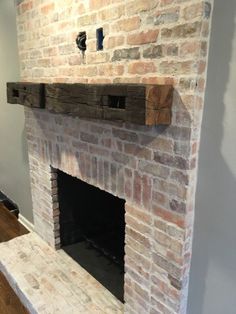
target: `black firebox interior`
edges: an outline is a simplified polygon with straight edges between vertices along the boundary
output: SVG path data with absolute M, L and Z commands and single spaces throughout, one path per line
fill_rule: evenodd
M 125 201 L 69 175 L 58 170 L 58 191 L 60 214 L 60 230 L 61 246 L 66 252 L 121 301 L 123 301 L 124 290 L 124 253 L 125 231 Z

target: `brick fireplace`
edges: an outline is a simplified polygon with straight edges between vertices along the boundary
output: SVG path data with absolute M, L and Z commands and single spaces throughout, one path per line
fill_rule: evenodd
M 213 2 L 200 0 L 131 0 L 127 1 L 97 0 L 84 1 L 68 0 L 47 1 L 23 0 L 18 5 L 17 21 L 19 52 L 21 67 L 21 77 L 23 81 L 38 82 L 123 83 L 170 84 L 174 86 L 173 108 L 171 125 L 142 126 L 128 123 L 97 120 L 89 120 L 52 113 L 38 109 L 25 108 L 25 117 L 28 145 L 35 230 L 46 242 L 56 249 L 61 248 L 60 225 L 60 206 L 58 198 L 58 170 L 125 201 L 125 265 L 124 296 L 126 313 L 186 313 L 186 307 L 193 232 L 194 206 L 198 152 L 205 85 L 211 7 Z M 81 54 L 74 41 L 80 31 L 85 31 L 87 36 L 87 50 Z M 97 50 L 97 30 L 102 28 L 104 33 L 103 50 Z

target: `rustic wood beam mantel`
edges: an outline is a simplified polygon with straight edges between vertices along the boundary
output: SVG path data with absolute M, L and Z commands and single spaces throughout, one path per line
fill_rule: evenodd
M 117 120 L 144 125 L 157 125 L 161 124 L 168 125 L 171 123 L 171 112 L 173 97 L 173 87 L 170 85 L 153 85 L 131 84 L 81 84 L 77 83 L 73 84 L 54 83 L 56 84 L 32 83 L 20 83 L 12 82 L 7 84 L 7 99 L 10 104 L 18 104 L 34 108 L 38 108 L 45 109 L 51 112 L 56 113 L 67 114 L 83 118 L 108 120 L 117 121 Z

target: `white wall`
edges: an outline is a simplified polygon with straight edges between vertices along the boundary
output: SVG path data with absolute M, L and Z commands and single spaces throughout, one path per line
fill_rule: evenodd
M 6 81 L 15 81 L 19 79 L 19 70 L 17 44 L 14 0 L 0 0 L 0 190 L 9 196 L 12 200 L 16 202 L 19 207 L 21 214 L 31 221 L 33 220 L 32 215 L 32 210 L 29 179 L 29 174 L 24 126 L 24 117 L 23 108 L 17 105 L 9 105 L 6 101 Z
M 236 314 L 236 308 L 236 0 L 215 0 L 209 60 L 208 77 L 205 107 L 202 130 L 200 152 L 198 186 L 196 200 L 195 231 L 193 245 L 193 255 L 190 282 L 188 314 Z

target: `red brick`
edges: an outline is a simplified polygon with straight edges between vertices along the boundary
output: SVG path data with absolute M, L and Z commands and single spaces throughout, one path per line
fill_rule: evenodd
M 62 55 L 69 55 L 74 52 L 75 52 L 75 45 L 73 44 L 62 44 L 64 45 L 60 45 L 59 48 L 59 54 Z
M 129 18 L 121 19 L 116 23 L 114 24 L 113 29 L 116 31 L 122 31 L 129 32 L 138 29 L 140 27 L 140 23 L 141 21 L 139 16 L 134 16 Z
M 181 141 L 175 141 L 174 146 L 174 150 L 175 154 L 180 155 L 184 157 L 185 156 L 189 156 L 190 150 L 190 143 Z M 176 119 L 177 123 L 181 124 L 189 124 L 189 117 L 186 118 L 184 113 L 178 113 L 178 116 L 177 114 Z M 186 123 L 185 121 L 186 119 Z
M 58 69 L 58 73 L 60 77 L 61 76 L 69 77 L 73 76 L 74 72 L 74 68 L 68 67 L 62 67 Z
M 113 83 L 126 83 L 137 84 L 141 82 L 141 78 L 139 77 L 129 77 L 124 76 L 120 77 L 114 78 Z
M 149 301 L 149 295 L 148 291 L 144 289 L 138 284 L 134 283 L 134 290 L 145 300 Z
M 140 45 L 150 43 L 154 43 L 158 40 L 157 39 L 159 32 L 159 30 L 151 30 L 143 32 L 132 34 L 127 36 L 127 43 L 130 45 Z
M 150 1 L 144 0 L 138 0 L 132 1 L 128 1 L 127 6 L 127 10 L 128 14 L 131 14 L 143 12 L 150 10 L 156 7 L 158 3 L 158 0 L 148 0 Z
M 191 20 L 195 18 L 200 17 L 203 15 L 203 4 L 201 1 L 200 3 L 194 4 L 185 8 L 184 7 L 183 14 L 183 18 L 186 20 Z
M 169 45 L 165 45 L 163 49 L 165 49 L 165 52 L 167 56 L 178 56 L 179 54 L 179 48 L 177 44 L 167 44 Z
M 154 262 L 160 267 L 167 271 L 169 275 L 173 276 L 175 278 L 180 278 L 182 274 L 183 269 L 175 264 L 167 258 L 163 256 L 158 253 L 154 253 L 153 256 Z
M 146 175 L 143 175 L 142 178 L 142 203 L 146 210 L 151 208 L 152 200 L 152 179 Z
M 92 134 L 87 133 L 83 132 L 81 132 L 80 137 L 80 139 L 84 142 L 95 144 L 98 144 L 98 137 Z
M 106 6 L 110 4 L 111 0 L 89 0 L 89 6 L 90 10 L 99 10 L 101 8 Z
M 185 221 L 184 216 L 182 216 L 176 213 L 176 214 L 168 210 L 164 209 L 159 206 L 153 205 L 153 213 L 159 217 L 160 217 L 165 220 L 173 223 L 177 225 L 181 228 L 184 228 L 185 224 Z
M 205 72 L 206 68 L 206 62 L 202 60 L 203 61 L 199 61 L 198 66 L 198 74 L 203 74 Z
M 47 14 L 51 13 L 54 9 L 55 6 L 53 2 L 49 3 L 47 3 L 47 4 L 41 7 L 41 13 L 46 15 Z
M 157 314 L 162 313 L 169 314 L 173 314 L 173 311 L 171 310 L 162 303 L 161 302 L 156 300 L 154 295 L 154 297 L 151 298 L 151 305 L 155 308 L 152 308 L 150 314 Z M 161 311 L 158 311 L 159 309 Z M 156 310 L 157 308 L 158 310 Z
M 154 25 L 168 24 L 177 22 L 179 19 L 179 7 L 175 7 L 173 8 L 162 10 L 155 12 L 154 21 Z
M 168 138 L 155 137 L 153 136 L 141 134 L 139 137 L 140 139 L 140 144 L 146 146 L 150 147 L 149 148 L 158 150 L 172 153 L 173 151 L 173 140 Z
M 125 11 L 125 7 L 122 3 L 122 5 L 116 6 L 111 9 L 108 7 L 102 10 L 103 11 L 98 11 L 98 19 L 103 22 L 104 21 L 108 21 L 118 19 L 122 17 L 124 15 Z
M 154 162 L 149 162 L 141 160 L 139 162 L 139 169 L 143 172 L 147 174 L 151 174 L 151 175 L 167 179 L 169 175 L 170 171 L 169 168 L 166 167 L 161 165 Z
M 88 143 L 86 143 L 76 140 L 77 141 L 72 141 L 72 146 L 80 150 L 87 151 L 88 151 Z
M 154 62 L 149 62 L 137 61 L 139 62 L 135 62 L 128 65 L 128 72 L 131 74 L 137 74 L 141 75 L 154 72 L 156 71 L 156 67 Z
M 143 77 L 142 79 L 142 83 L 147 84 L 152 84 L 169 85 L 174 85 L 174 83 L 175 79 L 171 77 L 161 77 L 153 76 L 155 77 L 150 76 L 148 77 Z
M 158 191 L 153 191 L 153 200 L 152 198 L 153 202 L 154 202 L 158 205 L 164 207 L 166 207 L 168 204 L 168 196 Z M 168 190 L 165 191 L 168 193 Z
M 89 84 L 110 84 L 112 83 L 112 79 L 108 79 L 103 77 L 104 78 L 100 78 L 96 77 L 98 78 L 89 78 L 88 81 Z
M 118 49 L 113 52 L 112 62 L 113 61 L 119 61 L 124 60 L 126 61 L 130 59 L 140 59 L 140 54 L 139 47 L 133 47 L 135 48 L 122 49 Z
M 88 77 L 92 76 L 93 77 L 97 75 L 97 70 L 98 70 L 96 66 L 92 66 L 92 65 L 90 66 L 81 66 L 79 70 L 79 75 L 82 76 Z
M 193 72 L 195 63 L 191 60 L 192 61 L 165 61 L 161 62 L 159 67 L 160 73 L 161 73 L 169 75 L 189 74 L 190 74 Z
M 47 47 L 49 48 L 45 48 L 43 51 L 44 56 L 46 57 L 53 56 L 57 56 L 58 54 L 58 48 L 56 47 Z
M 171 173 L 171 178 L 181 184 L 183 184 L 187 185 L 189 183 L 189 179 L 187 174 L 179 170 L 173 170 Z
M 126 254 L 125 259 L 125 265 L 129 267 L 129 269 L 133 269 L 138 274 L 142 277 L 141 278 L 149 279 L 150 277 L 150 273 L 136 262 L 133 259 L 129 258 Z
M 154 152 L 154 160 L 157 162 L 162 164 L 166 166 L 182 169 L 191 169 L 189 160 L 181 156 L 173 156 L 173 155 L 156 152 Z
M 170 206 L 171 210 L 173 210 L 175 212 L 182 213 L 186 213 L 186 204 L 182 202 L 178 201 L 174 199 L 170 200 Z
M 132 191 L 133 193 L 132 188 L 132 181 L 128 179 L 125 179 L 125 184 L 124 188 L 125 192 L 125 195 L 127 199 L 131 199 L 132 197 Z
M 142 203 L 141 202 L 141 198 L 142 184 L 142 180 L 140 175 L 138 174 L 140 173 L 135 172 L 134 176 L 133 191 L 133 195 L 134 201 L 138 204 Z
M 197 89 L 199 92 L 203 92 L 205 88 L 205 79 L 203 78 L 199 78 L 197 82 Z
M 82 3 L 80 3 L 77 8 L 77 13 L 80 15 L 84 14 L 86 10 L 85 7 L 86 6 Z
M 50 63 L 51 65 L 50 61 L 52 61 L 48 58 L 43 58 L 45 59 L 38 59 L 38 66 L 41 67 L 50 67 Z
M 201 44 L 201 55 L 202 57 L 206 57 L 207 56 L 208 44 L 206 41 L 202 41 Z
M 124 72 L 124 65 L 107 64 L 105 64 L 98 67 L 98 71 L 99 75 L 104 76 L 118 76 L 123 74 Z
M 110 186 L 109 185 L 110 179 L 109 181 L 110 175 L 110 169 L 108 161 L 104 160 L 104 186 L 105 190 L 109 190 Z
M 161 6 L 165 6 L 170 5 L 176 1 L 174 0 L 160 0 L 160 4 Z
M 193 23 L 182 24 L 182 25 L 175 26 L 171 28 L 163 28 L 161 32 L 161 35 L 163 39 L 174 38 L 178 39 L 179 38 L 188 38 L 195 37 L 199 36 L 201 29 L 202 23 L 198 21 L 197 21 Z
M 163 220 L 159 217 L 155 217 L 157 218 L 154 221 L 154 225 L 156 229 L 157 227 L 157 230 L 160 230 L 166 233 L 167 233 L 167 230 L 168 222 L 167 222 Z
M 136 145 L 136 144 L 129 143 L 125 143 L 124 146 L 124 151 L 125 153 L 133 155 L 139 158 L 141 158 L 149 160 L 151 159 L 152 153 L 150 149 Z
M 127 163 L 128 165 L 130 160 L 129 157 L 127 155 L 120 153 L 116 152 L 112 152 L 112 156 L 113 160 L 121 164 L 127 165 Z
M 102 52 L 96 52 L 94 53 L 87 53 L 86 56 L 86 60 L 88 64 L 92 64 L 105 63 L 109 62 L 110 55 L 108 53 Z
M 111 148 L 112 146 L 112 140 L 109 138 L 104 138 L 101 140 L 101 144 L 107 148 Z
M 108 37 L 105 37 L 104 42 L 104 47 L 108 49 L 112 49 L 112 48 L 120 46 L 124 44 L 124 36 L 112 36 Z
M 199 56 L 200 51 L 201 47 L 201 43 L 196 41 L 190 42 L 189 41 L 180 45 L 180 55 L 181 57 L 194 56 Z
M 20 9 L 21 13 L 23 14 L 27 11 L 31 10 L 33 8 L 33 4 L 32 1 L 27 1 L 29 2 L 25 2 L 21 4 Z
M 207 38 L 209 35 L 209 24 L 206 20 L 205 22 L 202 22 L 202 28 L 201 32 L 203 37 Z
M 135 132 L 125 131 L 127 130 L 117 129 L 113 128 L 112 131 L 113 136 L 122 140 L 129 142 L 137 142 L 138 137 L 136 133 Z
M 69 63 L 69 65 L 80 65 L 82 63 L 82 59 L 81 55 L 73 55 L 71 56 L 70 56 L 68 61 Z
M 171 260 L 177 264 L 178 265 L 182 265 L 184 261 L 183 257 L 169 250 L 167 250 L 167 255 L 166 253 L 167 258 Z M 172 281 L 171 279 L 171 283 L 172 285 Z M 176 285 L 175 286 L 176 288 Z
M 89 152 L 94 155 L 103 156 L 105 157 L 106 155 L 106 157 L 109 156 L 109 151 L 98 146 L 90 145 L 89 148 Z
M 77 21 L 77 25 L 80 26 L 86 26 L 91 24 L 96 23 L 97 19 L 97 14 L 95 13 L 91 13 L 93 14 L 88 14 L 80 16 L 79 17 Z
M 143 235 L 150 236 L 152 231 L 150 226 L 147 225 L 142 223 L 143 222 L 139 220 L 127 214 L 126 214 L 125 218 L 126 224 L 130 227 Z
M 151 224 L 152 218 L 151 219 L 151 214 L 145 211 L 145 212 L 141 210 L 126 203 L 125 208 L 126 206 L 126 212 L 130 215 L 136 218 L 141 220 L 142 222 L 147 224 Z

